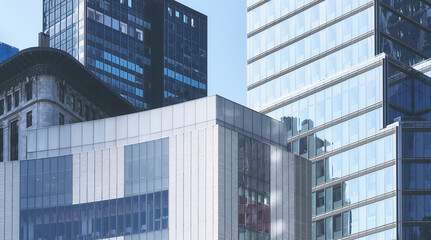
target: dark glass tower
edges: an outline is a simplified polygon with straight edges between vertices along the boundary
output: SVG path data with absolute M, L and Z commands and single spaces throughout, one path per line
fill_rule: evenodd
M 207 39 L 207 21 L 205 16 L 172 0 L 142 0 L 106 0 L 102 1 L 90 0 L 44 0 L 44 32 L 50 35 L 50 46 L 67 51 L 93 72 L 102 80 L 139 109 L 149 109 L 206 96 L 207 74 L 206 57 Z
M 7 44 L 0 42 L 0 63 L 4 61 L 10 57 L 15 54 L 19 51 L 19 49 L 11 46 Z
M 163 101 L 164 105 L 168 105 L 185 101 L 189 99 L 199 98 L 207 95 L 207 17 L 173 0 L 169 0 L 164 2 L 164 18 L 163 35 L 164 33 L 163 50 L 164 55 L 163 63 L 164 67 L 163 72 L 164 73 L 163 82 L 164 96 Z

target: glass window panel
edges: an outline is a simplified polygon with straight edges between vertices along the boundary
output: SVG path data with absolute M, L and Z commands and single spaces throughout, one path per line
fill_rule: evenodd
M 334 204 L 332 204 L 333 198 L 332 187 L 328 187 L 330 188 L 326 188 L 325 193 L 326 198 L 325 202 L 326 208 L 326 212 L 331 211 L 333 207 L 332 205 Z
M 317 215 L 321 214 L 325 212 L 325 192 L 323 189 L 316 192 L 316 211 Z
M 319 185 L 323 184 L 325 181 L 325 171 L 324 160 L 323 160 L 316 162 L 316 184 Z
M 332 217 L 329 217 L 325 219 L 325 226 L 326 240 L 332 240 L 333 238 L 333 231 L 332 227 L 333 227 L 332 219 L 333 221 Z
M 316 236 L 318 240 L 326 239 L 325 238 L 325 224 L 323 219 L 316 222 Z
M 350 212 L 344 212 L 343 215 L 343 237 L 349 236 L 350 234 L 350 225 L 351 223 Z
M 154 231 L 154 198 L 153 194 L 148 194 L 147 197 L 147 215 L 148 213 L 147 222 L 147 226 L 148 224 L 147 231 L 149 232 Z
M 367 216 L 367 206 L 363 206 L 363 207 L 358 208 L 359 218 L 359 232 L 365 231 L 367 227 L 367 220 L 366 222 Z
M 342 237 L 342 217 L 340 213 L 339 215 L 335 215 L 333 218 L 333 235 L 334 239 L 337 239 Z

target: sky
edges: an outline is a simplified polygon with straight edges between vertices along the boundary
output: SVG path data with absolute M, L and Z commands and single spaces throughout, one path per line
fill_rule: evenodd
M 176 0 L 208 16 L 208 95 L 217 94 L 246 106 L 246 0 Z M 37 34 L 42 31 L 42 0 L 0 0 L 0 41 L 16 47 L 21 50 L 30 47 L 37 46 Z

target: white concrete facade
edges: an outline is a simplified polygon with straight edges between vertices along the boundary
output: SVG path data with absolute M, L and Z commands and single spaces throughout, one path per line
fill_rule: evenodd
M 135 170 L 126 167 L 131 158 L 127 151 L 131 146 L 148 143 L 162 139 L 168 139 L 169 149 L 169 158 L 167 164 L 152 165 L 156 174 L 151 178 L 141 173 L 141 178 L 139 194 L 168 191 L 169 205 L 168 225 L 167 229 L 123 236 L 112 239 L 247 239 L 248 235 L 240 234 L 246 227 L 239 227 L 239 149 L 239 137 L 244 136 L 269 147 L 270 151 L 270 234 L 258 233 L 268 239 L 309 239 L 307 231 L 311 216 L 310 199 L 311 190 L 310 179 L 310 163 L 287 152 L 283 134 L 284 124 L 217 96 L 213 96 L 159 109 L 117 117 L 56 127 L 44 128 L 27 131 L 27 152 L 28 160 L 72 155 L 72 165 L 73 171 L 71 205 L 77 205 L 135 196 L 126 189 L 129 176 Z M 6 193 L 10 184 L 19 185 L 19 162 L 12 163 L 0 163 L 0 190 Z M 6 220 L 12 217 L 19 223 L 20 210 L 16 207 L 9 209 L 4 222 L 0 219 L 0 229 L 10 228 L 9 239 L 20 239 L 19 232 Z M 0 199 L 0 206 L 8 206 L 14 197 L 19 202 L 19 191 L 14 189 L 14 196 L 9 200 Z M 2 176 L 2 168 L 7 173 L 6 167 L 15 173 L 12 182 L 7 174 Z M 92 230 L 89 224 L 85 229 L 86 234 Z M 168 172 L 162 173 L 167 166 Z M 142 176 L 147 179 L 142 182 Z

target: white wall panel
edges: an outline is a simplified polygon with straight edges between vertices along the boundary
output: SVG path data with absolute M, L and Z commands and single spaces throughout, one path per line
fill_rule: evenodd
M 88 153 L 88 202 L 94 202 L 95 200 L 95 156 L 94 158 L 95 154 L 94 151 L 92 151 Z
M 205 214 L 206 212 L 205 221 L 205 239 L 214 239 L 214 228 L 216 219 L 214 210 L 215 186 L 214 187 L 215 170 L 214 166 L 216 157 L 215 153 L 217 150 L 215 143 L 214 133 L 218 128 L 212 127 L 207 129 L 206 142 L 206 155 L 205 159 L 206 167 L 206 173 L 205 177 L 206 187 L 206 193 L 205 197 L 206 201 L 206 207 Z
M 117 176 L 118 166 L 117 161 L 118 163 L 116 147 L 109 150 L 109 160 L 110 164 L 109 173 L 109 179 L 110 183 L 109 196 L 110 199 L 114 199 L 117 198 L 117 189 L 118 181 Z
M 177 151 L 177 175 L 176 202 L 177 200 L 176 212 L 177 214 L 175 220 L 177 224 L 177 231 L 176 236 L 170 239 L 179 239 L 179 240 L 184 238 L 183 234 L 184 230 L 184 194 L 183 196 L 184 190 L 184 135 L 177 135 L 177 146 L 176 144 Z
M 199 155 L 198 146 L 199 135 L 198 131 L 192 131 L 191 134 L 191 158 L 190 168 L 191 172 L 190 177 L 191 184 L 190 185 L 190 198 L 191 207 L 190 205 L 191 221 L 190 225 L 191 229 L 191 239 L 199 239 L 198 235 L 199 229 L 199 198 L 199 171 L 201 170 L 199 164 Z
M 214 188 L 213 199 L 213 214 L 214 218 L 213 233 L 213 239 L 219 239 L 219 228 L 223 226 L 223 218 L 221 212 L 224 212 L 221 208 L 219 200 L 223 198 L 219 197 L 222 196 L 220 192 L 220 175 L 224 174 L 219 167 L 220 158 L 219 151 L 220 146 L 218 139 L 223 136 L 220 132 L 217 125 L 214 129 L 214 135 L 213 142 L 214 146 L 213 155 L 214 166 L 213 175 L 213 184 Z
M 104 149 L 106 150 L 102 150 L 102 170 L 102 200 L 108 200 L 109 198 L 109 186 L 110 182 L 109 175 L 109 169 L 110 165 L 109 156 L 109 149 Z
M 183 238 L 186 239 L 191 239 L 191 202 L 192 198 L 191 193 L 191 156 L 191 132 L 186 132 L 184 135 L 184 177 L 183 175 L 184 183 L 183 197 L 184 211 L 183 210 L 184 218 L 184 225 L 183 229 L 184 233 Z
M 171 236 L 174 237 L 176 236 L 177 228 L 177 223 L 176 219 L 177 213 L 176 214 L 177 206 L 177 151 L 177 136 L 169 137 L 169 193 L 168 191 L 169 199 L 169 219 L 168 226 Z
M 211 170 L 206 168 L 206 148 L 207 140 L 206 135 L 207 129 L 199 130 L 197 147 L 198 151 L 198 182 L 197 180 L 198 188 L 198 193 L 196 197 L 198 200 L 198 205 L 197 209 L 199 214 L 198 215 L 198 222 L 199 226 L 197 230 L 198 230 L 198 239 L 206 239 L 205 233 L 206 227 L 206 198 L 207 194 L 206 175 Z
M 88 202 L 87 198 L 88 188 L 88 154 L 89 153 L 85 152 L 81 154 L 80 167 L 80 173 L 79 171 L 80 179 L 80 203 L 86 203 Z
M 117 165 L 117 197 L 120 198 L 124 197 L 124 154 L 124 147 L 121 147 L 117 148 L 117 160 L 118 158 Z
M 72 203 L 75 204 L 79 204 L 80 184 L 80 162 L 81 154 L 73 154 L 72 159 L 72 168 L 73 172 L 72 176 L 72 185 L 73 189 L 72 192 Z
M 102 199 L 102 151 L 98 150 L 100 151 L 95 151 L 95 201 L 101 201 Z

